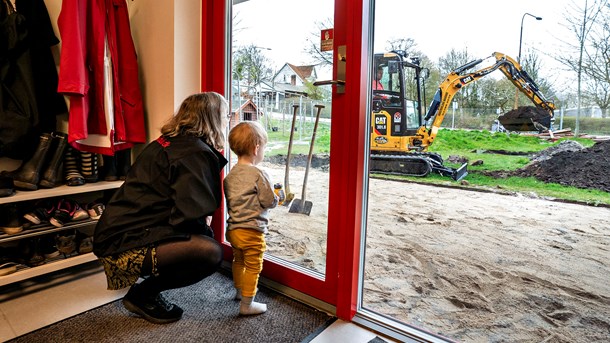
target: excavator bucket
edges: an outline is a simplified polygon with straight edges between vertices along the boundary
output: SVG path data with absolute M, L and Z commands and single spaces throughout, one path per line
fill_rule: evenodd
M 451 176 L 452 176 L 453 180 L 458 181 L 462 180 L 464 178 L 468 175 L 467 167 L 467 163 L 465 163 L 463 164 L 453 172 Z
M 498 119 L 504 128 L 509 131 L 536 131 L 541 132 L 548 131 L 551 126 L 551 116 L 548 110 L 532 106 L 523 106 L 505 113 L 499 116 Z
M 432 170 L 439 173 L 439 174 L 443 176 L 447 176 L 451 177 L 454 181 L 459 181 L 466 177 L 468 175 L 467 164 L 468 163 L 464 163 L 458 168 L 457 169 L 448 167 L 441 165 L 434 165 L 432 166 Z

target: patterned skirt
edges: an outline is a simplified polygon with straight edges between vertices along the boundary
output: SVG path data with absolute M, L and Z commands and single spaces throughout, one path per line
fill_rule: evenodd
M 114 255 L 100 258 L 104 268 L 107 279 L 108 290 L 116 290 L 131 286 L 140 278 L 143 264 L 149 249 L 151 250 L 152 262 L 152 274 L 157 276 L 157 266 L 156 247 L 143 247 L 141 248 L 137 248 Z

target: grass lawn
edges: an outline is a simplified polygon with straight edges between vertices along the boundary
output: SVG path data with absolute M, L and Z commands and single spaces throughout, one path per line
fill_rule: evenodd
M 465 187 L 474 187 L 506 191 L 559 199 L 570 201 L 610 205 L 610 193 L 597 190 L 582 189 L 551 183 L 545 183 L 532 177 L 519 177 L 493 178 L 476 172 L 484 171 L 515 170 L 521 168 L 530 162 L 530 155 L 558 144 L 563 140 L 569 139 L 577 141 L 585 147 L 589 147 L 595 144 L 593 140 L 587 139 L 563 138 L 557 141 L 553 142 L 531 136 L 517 134 L 493 133 L 486 131 L 453 130 L 441 129 L 429 151 L 439 153 L 445 161 L 452 155 L 468 158 L 469 164 L 480 159 L 481 164 L 474 166 L 468 165 L 469 174 L 463 183 L 453 181 L 449 178 L 433 174 L 423 178 L 417 177 L 376 175 L 384 178 L 409 180 L 409 181 Z M 269 142 L 267 155 L 286 154 L 290 135 L 290 126 L 276 131 L 269 131 Z M 308 154 L 313 124 L 307 122 L 299 126 L 294 134 L 294 140 L 292 150 L 292 154 Z M 314 147 L 314 154 L 329 153 L 330 149 L 330 124 L 321 122 L 318 127 Z M 489 153 L 493 151 L 511 152 L 515 154 L 497 153 Z M 458 168 L 458 164 L 444 163 L 448 166 Z

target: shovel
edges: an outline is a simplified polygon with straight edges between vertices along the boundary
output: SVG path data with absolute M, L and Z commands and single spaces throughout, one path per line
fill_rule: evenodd
M 290 193 L 289 174 L 289 170 L 291 159 L 291 154 L 295 125 L 297 117 L 297 111 L 300 105 L 293 105 L 293 117 L 291 127 L 289 142 L 287 154 L 286 158 L 285 179 L 284 183 L 286 196 L 284 201 L 282 205 L 285 206 L 289 206 L 294 198 L 294 193 Z
M 290 213 L 300 213 L 310 215 L 311 211 L 313 205 L 311 201 L 306 201 L 306 186 L 308 178 L 308 174 L 311 163 L 312 158 L 315 139 L 320 115 L 321 111 L 325 106 L 321 105 L 315 105 L 317 112 L 313 130 L 306 168 L 304 176 L 301 199 L 294 199 L 289 210 Z

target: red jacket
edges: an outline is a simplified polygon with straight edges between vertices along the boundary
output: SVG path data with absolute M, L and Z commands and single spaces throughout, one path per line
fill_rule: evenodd
M 136 143 L 145 143 L 146 139 L 142 98 L 139 82 L 137 58 L 131 34 L 126 0 L 63 0 L 58 22 L 62 42 L 59 77 L 58 92 L 69 96 L 70 104 L 68 139 L 73 146 L 80 150 L 112 155 L 114 151 L 132 147 Z M 108 110 L 114 115 L 109 123 L 106 119 L 104 101 L 104 54 L 105 38 L 107 40 L 112 63 L 112 93 L 114 108 Z M 101 145 L 91 146 L 78 143 L 79 140 L 86 139 L 90 134 L 109 135 L 110 142 L 105 147 Z

